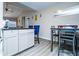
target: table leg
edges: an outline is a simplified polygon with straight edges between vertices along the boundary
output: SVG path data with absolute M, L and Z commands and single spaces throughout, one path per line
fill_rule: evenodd
M 51 30 L 51 51 L 53 51 L 53 30 Z
M 77 38 L 76 39 L 76 46 L 75 44 L 76 52 L 76 57 L 78 54 L 78 49 Z

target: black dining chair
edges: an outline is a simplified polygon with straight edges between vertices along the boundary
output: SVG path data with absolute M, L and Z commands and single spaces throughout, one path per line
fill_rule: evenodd
M 58 36 L 57 30 L 55 30 L 55 26 L 51 26 L 52 29 L 53 27 L 53 33 L 52 31 L 53 35 L 53 39 L 54 41 L 53 42 L 57 43 L 56 40 L 56 39 Z
M 76 51 L 75 47 L 76 43 L 75 34 L 76 36 L 75 32 L 76 34 L 76 29 L 74 28 L 60 28 L 59 31 L 59 39 L 58 52 L 58 57 L 60 54 L 60 50 L 67 49 L 68 50 L 66 46 L 67 45 L 71 46 L 69 47 L 72 48 L 72 52 L 74 56 L 76 55 Z
M 31 29 L 34 29 L 34 33 L 35 41 L 39 41 L 37 42 L 40 43 L 39 39 L 39 35 L 40 25 L 29 25 L 30 30 Z
M 33 25 L 29 25 L 29 28 L 32 29 L 33 29 Z
M 79 53 L 79 32 L 76 32 L 76 54 L 78 57 Z
M 36 40 L 36 42 L 37 40 L 39 44 L 40 43 L 39 39 L 39 35 L 40 25 L 34 25 L 34 33 Z
M 55 29 L 55 26 L 51 26 L 51 32 L 52 30 L 51 35 L 51 39 L 52 37 L 51 42 L 51 51 L 53 51 L 53 44 L 58 42 L 56 42 L 56 38 L 58 37 L 58 34 Z

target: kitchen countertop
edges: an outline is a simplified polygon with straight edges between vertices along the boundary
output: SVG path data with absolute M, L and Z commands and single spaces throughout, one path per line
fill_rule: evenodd
M 20 30 L 29 29 L 31 28 L 7 28 L 9 29 L 4 28 L 4 29 L 1 30 Z

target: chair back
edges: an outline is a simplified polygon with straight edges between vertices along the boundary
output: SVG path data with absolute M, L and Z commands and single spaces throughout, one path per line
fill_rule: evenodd
M 34 25 L 34 31 L 35 35 L 40 33 L 39 32 L 40 25 Z
M 58 25 L 58 28 L 78 28 L 78 25 Z
M 32 29 L 33 29 L 33 25 L 29 25 L 29 28 Z
M 59 29 L 59 36 L 60 40 L 73 41 L 75 40 L 76 31 L 75 27 L 74 29 Z

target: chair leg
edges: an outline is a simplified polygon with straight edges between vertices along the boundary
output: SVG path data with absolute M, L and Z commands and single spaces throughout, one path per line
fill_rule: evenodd
M 37 34 L 37 39 L 39 44 L 40 43 L 39 40 L 39 34 Z
M 77 39 L 76 40 L 76 48 L 75 46 L 76 50 L 76 56 L 78 56 L 78 50 Z
M 78 56 L 78 47 L 76 45 L 76 56 Z
M 51 53 L 53 50 L 53 40 L 51 43 Z
M 74 41 L 73 43 L 73 55 L 76 56 L 76 53 Z
M 60 54 L 60 41 L 59 39 L 58 46 L 58 57 Z
M 60 54 L 60 45 L 58 48 L 58 57 Z

